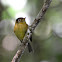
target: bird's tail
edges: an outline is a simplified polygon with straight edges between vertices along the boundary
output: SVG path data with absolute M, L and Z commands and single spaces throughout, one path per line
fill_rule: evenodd
M 31 52 L 33 51 L 31 46 L 29 42 L 28 44 L 28 51 Z

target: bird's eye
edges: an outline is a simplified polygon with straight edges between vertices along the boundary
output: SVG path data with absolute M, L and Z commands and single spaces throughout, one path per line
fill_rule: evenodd
M 17 21 L 20 22 L 22 20 L 20 19 Z
M 23 23 L 25 20 L 26 19 L 23 19 Z

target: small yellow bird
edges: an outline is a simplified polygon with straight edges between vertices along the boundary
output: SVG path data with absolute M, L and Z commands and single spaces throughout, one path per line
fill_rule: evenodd
M 17 18 L 15 24 L 14 28 L 14 32 L 18 39 L 22 42 L 23 39 L 27 31 L 28 27 L 28 26 L 25 21 L 25 18 L 19 17 L 21 18 Z M 28 49 L 30 53 L 32 50 L 30 43 L 28 43 Z

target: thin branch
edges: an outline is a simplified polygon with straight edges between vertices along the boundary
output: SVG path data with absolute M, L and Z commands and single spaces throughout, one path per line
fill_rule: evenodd
M 33 32 L 40 21 L 44 16 L 44 15 L 49 7 L 52 0 L 46 0 L 44 3 L 43 7 L 42 8 L 37 16 L 34 21 L 32 25 L 30 26 L 32 27 L 29 27 L 25 36 L 23 40 L 20 48 L 17 52 L 13 58 L 11 62 L 19 62 L 22 55 L 24 51 L 27 46 L 29 40 Z

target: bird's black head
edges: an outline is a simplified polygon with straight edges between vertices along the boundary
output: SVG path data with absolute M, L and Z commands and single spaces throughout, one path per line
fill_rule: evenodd
M 19 17 L 21 18 L 17 18 L 16 20 L 16 23 L 23 22 L 25 22 L 25 18 Z

